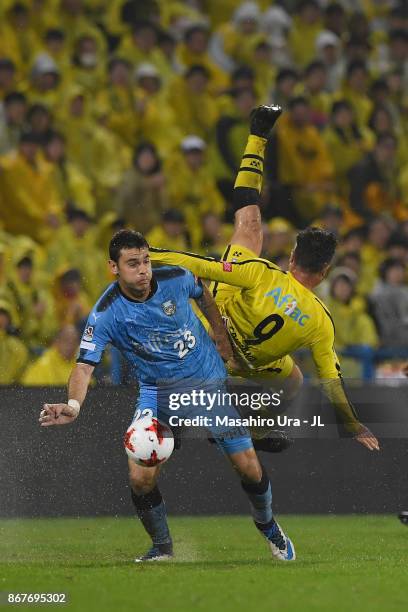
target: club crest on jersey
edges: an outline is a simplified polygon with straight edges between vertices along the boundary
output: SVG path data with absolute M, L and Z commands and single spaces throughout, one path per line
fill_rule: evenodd
M 164 313 L 169 316 L 171 316 L 175 314 L 176 310 L 176 304 L 171 300 L 169 300 L 161 304 Z
M 226 261 L 222 262 L 223 267 L 223 271 L 228 272 L 232 272 L 232 263 L 230 262 L 224 262 Z

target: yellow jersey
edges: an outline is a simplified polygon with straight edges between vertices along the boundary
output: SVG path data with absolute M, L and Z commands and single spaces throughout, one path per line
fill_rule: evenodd
M 220 261 L 190 253 L 173 252 L 161 249 L 150 248 L 151 262 L 185 267 L 201 278 L 215 281 L 213 293 L 226 324 L 232 343 L 240 358 L 248 365 L 248 369 L 260 372 L 273 371 L 287 355 L 303 348 L 310 348 L 323 389 L 350 431 L 358 431 L 360 426 L 352 406 L 346 396 L 342 385 L 340 365 L 334 347 L 335 330 L 331 316 L 327 308 L 315 294 L 297 281 L 291 273 L 282 270 L 270 261 L 255 257 L 238 261 Z M 231 244 L 230 253 L 240 258 L 245 248 Z M 223 297 L 221 301 L 217 298 L 218 283 L 222 283 Z M 238 288 L 229 292 L 224 290 L 224 283 Z
M 334 326 L 329 312 L 322 302 L 308 289 L 298 282 L 290 272 L 284 272 L 276 265 L 264 259 L 256 258 L 239 261 L 220 261 L 187 253 L 173 252 L 151 248 L 150 256 L 153 262 L 164 264 L 177 265 L 187 268 L 201 278 L 228 284 L 241 289 L 231 292 L 221 303 L 217 300 L 221 313 L 224 317 L 232 341 L 240 357 L 251 368 L 262 367 L 302 348 L 310 348 L 320 378 L 338 378 L 339 368 L 338 360 L 333 348 L 334 342 Z M 216 298 L 218 285 L 214 285 L 213 294 Z

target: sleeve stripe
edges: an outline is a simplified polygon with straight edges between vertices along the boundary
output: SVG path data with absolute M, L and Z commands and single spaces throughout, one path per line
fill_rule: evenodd
M 221 260 L 224 261 L 226 260 L 229 254 L 231 248 L 231 244 L 229 244 L 225 250 L 222 256 Z M 213 297 L 215 298 L 217 294 L 218 288 L 218 281 L 216 281 L 215 280 L 214 285 L 212 292 Z
M 273 263 L 259 258 L 260 259 L 250 259 L 239 262 L 233 262 L 233 266 L 240 265 L 244 265 L 250 263 L 257 263 L 265 265 L 268 269 L 275 271 L 280 272 L 283 274 L 288 274 L 283 270 Z
M 245 167 L 240 167 L 239 172 L 250 172 L 255 173 L 259 175 L 263 176 L 263 172 L 260 170 L 255 168 L 244 166 Z
M 330 313 L 327 309 L 317 297 L 315 297 L 315 299 L 320 305 L 329 318 L 333 326 L 333 329 L 335 333 L 335 325 L 332 317 Z
M 254 154 L 244 154 L 242 158 L 243 159 L 254 159 L 258 160 L 262 162 L 264 161 L 264 158 L 258 155 Z
M 340 373 L 339 376 L 342 388 L 346 399 L 348 403 L 350 409 L 353 415 L 356 419 L 357 420 L 359 420 L 359 418 L 356 412 L 355 408 L 353 404 L 349 398 L 347 394 L 343 379 Z
M 179 251 L 168 249 L 159 248 L 153 247 L 149 247 L 149 250 L 156 253 L 176 253 L 188 256 L 206 261 L 218 263 L 222 263 L 224 260 L 223 258 L 227 256 L 224 251 L 221 261 L 212 257 L 204 256 L 196 254 L 191 252 L 185 251 Z M 260 258 L 255 259 L 250 259 L 238 262 L 231 262 L 234 266 L 238 266 L 250 263 L 259 263 L 264 265 L 270 269 L 276 271 L 286 274 L 286 272 L 271 262 Z M 232 245 L 228 245 L 227 250 L 230 246 Z
M 177 253 L 189 256 L 194 258 L 201 259 L 207 261 L 214 262 L 216 262 L 219 261 L 212 257 L 204 256 L 196 254 L 191 252 L 185 251 L 179 251 L 168 249 L 159 248 L 150 246 L 148 251 L 151 251 L 155 253 Z

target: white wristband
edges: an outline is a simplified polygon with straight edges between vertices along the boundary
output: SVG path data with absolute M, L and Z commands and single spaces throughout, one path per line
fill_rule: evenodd
M 69 399 L 67 403 L 67 405 L 76 410 L 77 414 L 78 415 L 80 411 L 80 404 L 77 400 L 73 399 Z

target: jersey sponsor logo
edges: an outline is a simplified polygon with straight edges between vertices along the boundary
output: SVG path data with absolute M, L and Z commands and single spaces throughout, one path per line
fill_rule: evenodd
M 169 316 L 171 316 L 175 314 L 176 310 L 176 304 L 171 300 L 169 300 L 161 304 L 164 313 Z
M 96 344 L 94 343 L 83 340 L 82 340 L 80 344 L 80 348 L 83 349 L 94 351 L 96 348 Z
M 92 342 L 93 338 L 94 328 L 93 326 L 87 326 L 84 332 L 83 339 L 85 341 Z
M 249 165 L 250 166 L 261 170 L 262 169 L 261 162 L 258 160 L 252 159 Z
M 284 314 L 289 315 L 290 315 L 293 313 L 297 306 L 297 302 L 295 299 L 290 302 L 289 302 L 284 310 Z
M 223 266 L 223 271 L 228 272 L 232 272 L 232 263 L 230 262 L 222 262 Z
M 310 318 L 310 316 L 302 312 L 300 308 L 298 307 L 297 302 L 293 295 L 289 294 L 283 294 L 282 290 L 279 286 L 270 291 L 265 294 L 265 297 L 272 297 L 276 305 L 279 309 L 283 309 L 283 313 L 296 322 L 299 326 L 304 327 L 307 322 Z

